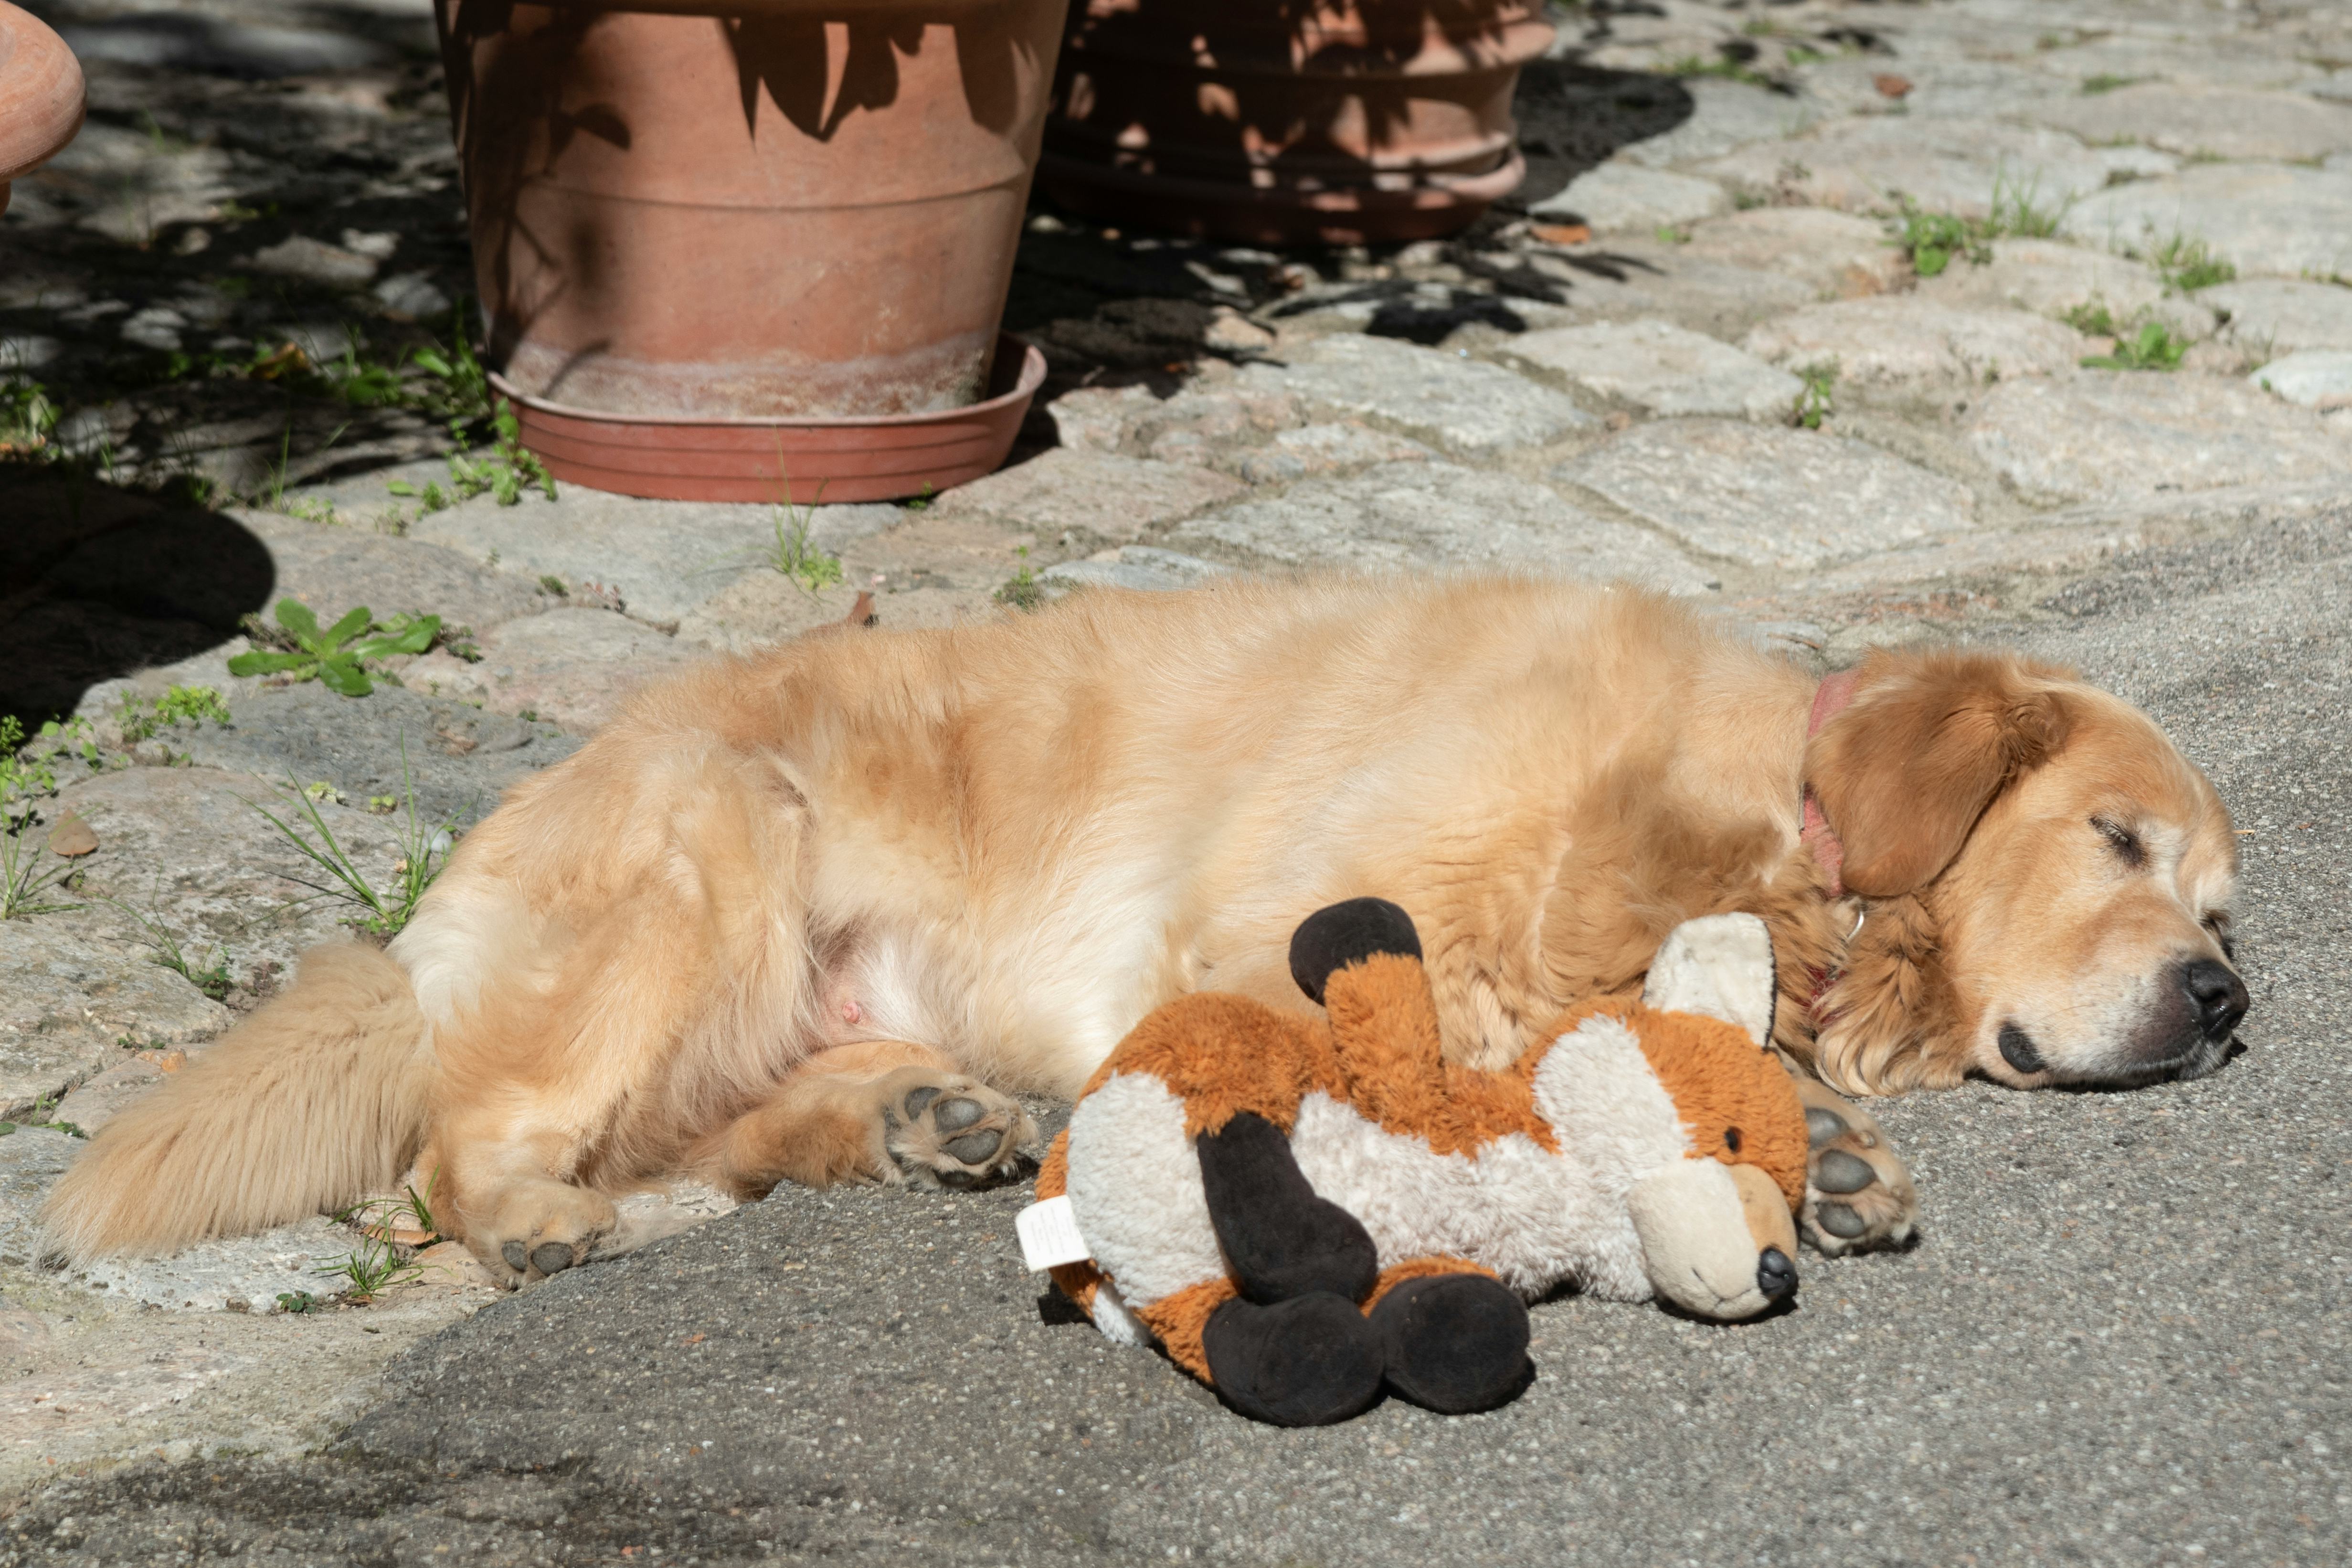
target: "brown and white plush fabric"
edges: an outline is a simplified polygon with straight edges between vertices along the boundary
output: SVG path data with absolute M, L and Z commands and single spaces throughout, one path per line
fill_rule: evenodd
M 1808 1142 L 1805 1111 L 1769 1044 L 1774 964 L 1762 921 L 1738 913 L 1687 922 L 1668 938 L 1643 998 L 1593 1002 L 1558 1020 L 1512 1068 L 1491 1073 L 1445 1064 L 1427 978 L 1419 957 L 1382 952 L 1329 975 L 1320 1020 L 1215 994 L 1181 998 L 1145 1018 L 1096 1074 L 1039 1176 L 1041 1198 L 1067 1194 L 1094 1262 L 1056 1269 L 1055 1279 L 1114 1340 L 1155 1340 L 1198 1376 L 1212 1377 L 1201 1337 L 1211 1314 L 1244 1287 L 1222 1244 L 1195 1143 L 1247 1113 L 1278 1127 L 1315 1194 L 1350 1215 L 1371 1237 L 1380 1274 L 1367 1310 L 1400 1280 L 1446 1272 L 1483 1272 L 1530 1300 L 1564 1283 L 1612 1301 L 1664 1298 L 1701 1317 L 1728 1321 L 1756 1315 L 1795 1284 L 1792 1209 L 1804 1195 Z

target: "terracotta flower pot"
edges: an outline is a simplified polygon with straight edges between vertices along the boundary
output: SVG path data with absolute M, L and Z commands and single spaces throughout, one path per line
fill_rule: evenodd
M 1541 54 L 1554 35 L 1535 0 L 1074 0 L 1040 176 L 1056 202 L 1096 216 L 1253 243 L 1396 241 L 1456 233 L 1517 185 L 1523 173 L 1510 108 L 1520 66 Z
M 84 79 L 78 61 L 54 31 L 28 13 L 0 0 L 0 212 L 6 211 L 14 181 L 47 162 L 72 140 L 82 123 L 85 110 Z
M 998 333 L 1067 0 L 634 0 L 627 10 L 579 0 L 436 0 L 492 365 L 519 405 L 525 439 L 561 479 L 649 496 L 781 500 L 816 500 L 815 478 L 793 468 L 789 431 L 814 421 L 835 432 L 826 501 L 941 489 L 1000 464 L 1028 399 L 1024 392 L 983 468 L 968 450 L 942 467 L 908 468 L 908 428 L 933 418 L 970 426 L 965 410 L 992 398 Z M 764 497 L 743 496 L 744 472 L 698 471 L 688 430 L 730 429 L 720 448 L 771 447 Z M 887 427 L 870 475 L 838 450 L 843 420 Z

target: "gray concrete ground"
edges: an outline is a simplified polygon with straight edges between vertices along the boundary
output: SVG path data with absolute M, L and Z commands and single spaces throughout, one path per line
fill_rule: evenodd
M 843 580 L 808 584 L 773 569 L 770 510 L 633 502 L 577 489 L 426 510 L 390 489 L 447 479 L 446 410 L 412 364 L 394 405 L 354 405 L 325 378 L 247 374 L 252 342 L 333 349 L 353 327 L 388 366 L 443 321 L 466 267 L 424 6 L 202 0 L 173 11 L 44 0 L 91 67 L 91 127 L 0 224 L 0 370 L 20 447 L 55 407 L 45 447 L 1 463 L 0 710 L 83 719 L 100 765 L 63 756 L 24 844 L 80 908 L 1 923 L 0 1215 L 0 1561 L 303 1563 L 1232 1559 L 1248 1562 L 2336 1563 L 2352 1554 L 2347 1237 L 2347 685 L 2352 668 L 2352 16 L 2336 6 L 2160 0 L 1589 6 L 1521 88 L 1529 186 L 1461 241 L 1378 251 L 1267 253 L 1108 234 L 1039 207 L 1024 242 L 1007 322 L 1046 348 L 1054 374 L 1009 468 L 927 506 L 826 509 L 810 533 Z M 1228 571 L 1485 565 L 1643 576 L 1817 664 L 1909 639 L 1995 640 L 2068 661 L 2148 708 L 2214 777 L 2242 829 L 2241 955 L 2255 998 L 2242 1058 L 2212 1079 L 2121 1095 L 2015 1094 L 1980 1086 L 1881 1109 L 1923 1187 L 1924 1238 L 1906 1254 L 1807 1265 L 1795 1310 L 1729 1330 L 1570 1299 L 1536 1310 L 1538 1384 L 1505 1412 L 1451 1422 L 1393 1405 L 1326 1433 L 1250 1427 L 1165 1366 L 1043 1308 L 1010 1230 L 1024 1194 L 788 1193 L 732 1213 L 706 1193 L 637 1200 L 653 1224 L 710 1224 L 509 1299 L 447 1253 L 372 1304 L 273 1311 L 366 1242 L 331 1218 L 162 1262 L 63 1274 L 35 1262 L 30 1212 L 85 1130 L 94 1129 L 279 985 L 297 952 L 357 915 L 258 815 L 301 792 L 372 882 L 573 747 L 643 679 L 840 618 L 869 589 L 887 626 L 939 624 L 1102 584 L 1175 589 Z M 354 605 L 446 617 L 432 651 L 383 662 L 368 698 L 228 676 L 243 616 L 291 595 L 328 618 Z M 1944 268 L 1901 240 L 1905 202 L 1979 225 Z M 226 718 L 155 715 L 173 687 L 217 690 Z M 99 847 L 68 863 L 43 847 L 69 811 Z M 2099 363 L 2157 326 L 2147 370 Z

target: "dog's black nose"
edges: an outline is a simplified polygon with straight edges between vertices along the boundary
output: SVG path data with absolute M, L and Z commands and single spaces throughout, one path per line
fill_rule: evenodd
M 2249 1009 L 2250 997 L 2241 979 L 2227 965 L 2211 959 L 2202 959 L 2185 965 L 2181 981 L 2198 1013 L 2201 1031 L 2210 1040 L 2226 1039 Z
M 1785 1253 L 1775 1247 L 1767 1248 L 1760 1254 L 1757 1278 L 1759 1291 L 1769 1300 L 1777 1300 L 1793 1289 L 1797 1283 L 1797 1273 L 1794 1265 Z

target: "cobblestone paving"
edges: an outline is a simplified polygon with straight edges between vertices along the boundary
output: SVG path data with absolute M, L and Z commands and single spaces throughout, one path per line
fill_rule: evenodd
M 0 710 L 89 718 L 106 770 L 68 766 L 43 828 L 72 811 L 97 835 L 75 911 L 0 923 L 0 1112 L 94 1126 L 268 992 L 338 915 L 308 897 L 316 874 L 249 806 L 296 784 L 370 877 L 404 856 L 396 795 L 462 830 L 515 778 L 562 758 L 643 679 L 842 618 L 869 591 L 884 627 L 945 624 L 1106 585 L 1176 590 L 1227 572 L 1508 567 L 1651 581 L 1809 660 L 1916 637 L 2021 637 L 2079 658 L 2074 617 L 2163 601 L 2202 559 L 2336 572 L 2352 497 L 2352 7 L 2123 0 L 1595 4 L 1571 13 L 1519 92 L 1529 184 L 1465 237 L 1399 247 L 1276 252 L 1115 232 L 1034 208 L 1006 320 L 1053 367 L 1011 467 L 922 505 L 820 508 L 804 542 L 842 567 L 837 583 L 778 572 L 775 509 L 635 501 L 568 487 L 426 509 L 415 492 L 451 484 L 451 433 L 411 352 L 447 341 L 468 270 L 429 10 L 420 0 L 39 0 L 89 69 L 90 122 L 0 221 L 0 418 L 56 411 L 46 461 L 0 463 Z M 268 1304 L 359 1238 L 327 1220 L 157 1266 L 68 1279 L 31 1267 L 24 1220 L 71 1148 L 68 1134 L 27 1129 L 0 1140 L 0 1497 L 55 1469 L 132 1456 L 303 1452 L 363 1405 L 389 1352 L 490 1299 L 461 1261 L 373 1308 L 282 1319 Z M 288 595 L 319 612 L 433 613 L 467 635 L 405 658 L 363 700 L 228 676 L 240 617 Z M 2342 640 L 2247 609 L 2202 632 L 2246 666 Z M 141 731 L 122 709 L 190 684 L 222 691 L 229 717 Z M 1167 1529 L 1184 1552 L 1270 1561 L 1187 1506 Z M 2341 1494 L 2272 1552 L 2305 1562 L 2344 1540 Z M 167 1469 L 141 1503 L 162 1542 L 196 1503 Z M 807 1517 L 791 1539 L 862 1554 L 897 1541 Z M 2189 1535 L 2158 1530 L 2079 1547 L 2169 1562 Z M 1117 1529 L 1063 1521 L 1055 1541 L 1160 1542 L 1126 1515 Z M 214 982 L 207 992 L 152 962 L 159 928 Z M 1386 1490 L 1413 1548 L 1447 1511 Z M 967 1541 L 984 1558 L 1022 1555 L 1020 1529 L 997 1521 Z M 548 1561 L 603 1560 L 594 1540 L 548 1528 Z M 70 1496 L 23 1515 L 73 1548 Z M 1949 1562 L 1964 1538 L 1928 1531 L 1894 1555 Z M 2147 646 L 2099 674 L 2156 691 Z M 2011 1482 L 1990 1470 L 1949 1484 L 1991 1509 Z M 891 1528 L 955 1548 L 901 1498 Z M 341 1475 L 312 1480 L 330 1515 L 355 1505 Z M 326 1537 L 284 1537 L 285 1560 L 328 1560 Z M 700 1541 L 718 1562 L 760 1555 L 723 1531 Z M 2244 784 L 2285 803 L 2293 762 Z M 1307 1561 L 1315 1532 L 1290 1517 L 1280 1550 Z M 1838 1556 L 1801 1532 L 1783 1555 Z

